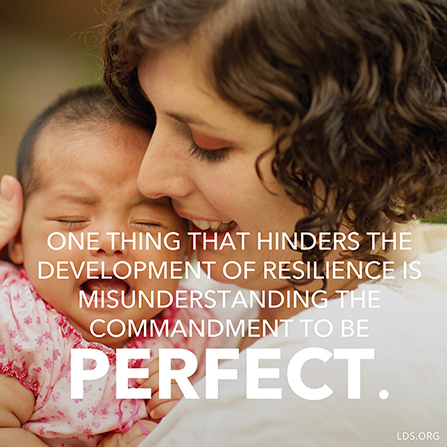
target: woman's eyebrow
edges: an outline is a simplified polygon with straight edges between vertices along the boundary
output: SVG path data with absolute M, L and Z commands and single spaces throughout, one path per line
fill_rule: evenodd
M 168 112 L 166 112 L 166 115 L 182 123 L 189 124 L 193 124 L 205 126 L 215 129 L 216 128 L 206 121 L 200 118 L 185 114 L 180 114 Z

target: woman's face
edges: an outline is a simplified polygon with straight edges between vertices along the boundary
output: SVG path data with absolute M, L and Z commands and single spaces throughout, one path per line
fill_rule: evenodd
M 203 70 L 203 57 L 199 48 L 181 44 L 155 54 L 146 55 L 138 68 L 139 78 L 143 90 L 155 108 L 157 119 L 156 127 L 140 169 L 138 185 L 143 194 L 152 198 L 170 196 L 175 210 L 180 216 L 192 221 L 197 228 L 210 243 L 198 243 L 198 261 L 217 261 L 212 270 L 213 279 L 229 282 L 222 272 L 224 264 L 229 261 L 237 261 L 241 266 L 246 261 L 256 261 L 255 271 L 234 282 L 248 288 L 279 288 L 288 284 L 283 280 L 281 285 L 270 275 L 264 279 L 264 261 L 278 261 L 296 260 L 298 255 L 287 247 L 283 250 L 270 249 L 267 242 L 258 245 L 258 236 L 267 241 L 269 233 L 285 232 L 289 235 L 293 233 L 295 224 L 302 215 L 302 210 L 288 198 L 271 173 L 271 155 L 264 157 L 260 165 L 263 178 L 263 184 L 255 171 L 255 164 L 259 155 L 274 143 L 275 135 L 271 126 L 254 121 L 237 108 L 222 100 L 206 80 Z M 244 237 L 244 247 L 239 232 L 250 233 Z M 229 269 L 227 274 L 234 275 L 235 269 Z M 230 243 L 230 237 L 237 250 Z

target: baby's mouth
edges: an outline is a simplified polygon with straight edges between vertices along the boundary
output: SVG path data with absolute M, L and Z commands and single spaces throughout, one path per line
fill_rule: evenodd
M 92 295 L 96 291 L 97 295 L 102 291 L 106 294 L 112 291 L 116 291 L 120 295 L 126 295 L 129 290 L 129 285 L 124 281 L 116 277 L 113 277 L 108 279 L 91 279 L 84 282 L 81 286 L 82 290 L 89 295 Z
M 192 223 L 202 231 L 207 231 L 209 230 L 217 232 L 222 232 L 229 231 L 236 227 L 237 223 L 234 221 L 214 221 L 196 220 L 192 220 Z

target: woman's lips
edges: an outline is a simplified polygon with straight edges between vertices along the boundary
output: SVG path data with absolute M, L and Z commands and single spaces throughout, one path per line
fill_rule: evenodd
M 208 231 L 217 232 L 227 232 L 232 230 L 237 226 L 237 222 L 230 220 L 224 220 L 210 219 L 205 216 L 201 216 L 197 214 L 188 213 L 176 208 L 174 203 L 174 209 L 178 215 L 184 219 L 189 220 L 195 227 L 204 232 Z
M 192 223 L 198 228 L 203 231 L 207 231 L 210 230 L 216 232 L 225 232 L 230 231 L 238 225 L 235 221 L 218 221 L 196 220 L 191 220 Z

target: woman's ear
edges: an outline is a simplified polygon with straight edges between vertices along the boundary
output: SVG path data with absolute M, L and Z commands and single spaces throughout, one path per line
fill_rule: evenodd
M 19 229 L 19 231 L 16 235 L 8 244 L 8 252 L 10 260 L 14 263 L 18 265 L 24 264 L 23 263 L 23 248 L 21 236 L 21 232 Z

